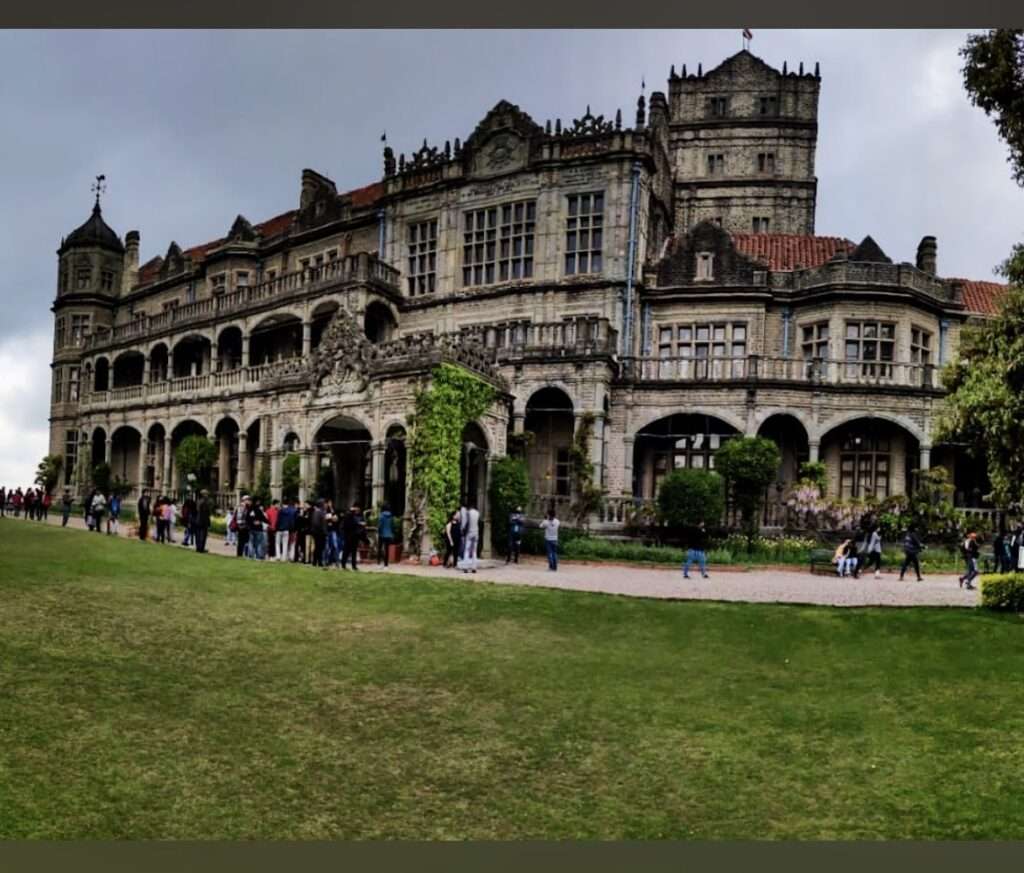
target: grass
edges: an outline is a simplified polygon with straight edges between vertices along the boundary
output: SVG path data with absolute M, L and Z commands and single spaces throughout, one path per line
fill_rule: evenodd
M 1018 763 L 1024 718 L 1024 628 L 1016 617 L 961 609 L 861 610 L 659 601 L 465 582 L 260 565 L 0 518 L 0 838 L 516 839 L 521 838 L 1021 838 L 1024 834 L 1024 775 Z

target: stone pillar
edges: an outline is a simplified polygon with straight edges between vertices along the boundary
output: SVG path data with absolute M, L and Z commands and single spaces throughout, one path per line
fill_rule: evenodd
M 108 436 L 105 441 L 105 447 L 104 460 L 107 465 L 111 465 L 112 459 L 112 438 Z
M 281 499 L 282 495 L 282 478 L 283 452 L 279 450 L 275 450 L 270 455 L 271 487 L 272 498 Z
M 248 488 L 249 484 L 249 452 L 247 443 L 248 439 L 246 431 L 239 431 L 238 471 L 236 481 L 238 490 L 244 490 Z
M 919 468 L 922 472 L 930 469 L 930 459 L 931 445 L 921 445 L 919 452 Z
M 230 489 L 231 474 L 230 467 L 230 434 L 223 434 L 219 437 L 218 444 L 218 465 L 219 477 L 218 490 L 225 492 Z
M 165 493 L 171 489 L 172 485 L 172 469 L 173 455 L 170 435 L 165 435 L 163 442 L 163 454 L 162 459 L 163 473 L 161 481 L 161 490 Z
M 139 497 L 142 491 L 146 486 L 146 475 L 145 477 L 148 444 L 148 440 L 145 435 L 146 429 L 144 425 L 142 429 L 143 435 L 140 441 L 138 465 L 137 478 L 137 489 Z
M 594 481 L 596 485 L 603 487 L 604 483 L 604 472 L 603 468 L 605 432 L 606 424 L 604 412 L 595 412 L 594 433 L 590 448 L 590 459 L 594 468 Z
M 513 434 L 522 435 L 525 430 L 525 412 L 521 411 L 515 411 L 512 416 L 513 420 Z
M 144 387 L 149 385 L 151 376 L 151 367 L 149 354 L 144 355 L 143 383 Z
M 623 477 L 622 492 L 636 497 L 634 493 L 633 470 L 634 442 L 634 438 L 631 434 L 623 437 L 624 454 L 623 459 Z
M 309 321 L 303 321 L 302 326 L 302 356 L 307 357 L 311 353 L 312 323 Z
M 385 500 L 385 460 L 386 442 L 373 443 L 371 448 L 372 456 L 371 476 L 372 480 L 372 497 L 373 507 L 377 509 Z
M 820 445 L 818 441 L 809 441 L 808 445 L 809 455 L 809 462 L 814 463 L 819 462 L 819 453 Z
M 491 458 L 490 452 L 483 452 L 483 459 L 481 481 L 481 493 L 479 501 L 480 525 L 482 535 L 479 546 L 479 554 L 481 558 L 489 558 L 493 556 L 491 544 L 493 540 L 493 532 L 490 528 L 491 518 L 489 503 L 489 470 Z
M 241 353 L 241 366 L 243 369 L 249 367 L 249 336 L 243 332 L 242 336 Z
M 301 449 L 298 453 L 300 457 L 300 483 L 298 493 L 298 498 L 300 502 L 304 502 L 310 496 L 314 483 L 312 481 L 312 452 L 308 449 Z

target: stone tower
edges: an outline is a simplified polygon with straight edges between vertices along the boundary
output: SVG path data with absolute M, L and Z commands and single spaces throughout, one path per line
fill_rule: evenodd
M 790 72 L 784 64 L 781 73 L 744 49 L 709 72 L 671 74 L 669 84 L 670 138 L 675 184 L 675 231 L 684 232 L 700 221 L 710 220 L 735 233 L 766 233 L 814 234 L 816 189 L 815 158 L 820 80 L 817 64 L 813 73 L 805 73 L 801 62 L 798 72 Z
M 108 362 L 94 372 L 84 372 L 81 358 L 91 335 L 111 329 L 116 301 L 122 290 L 126 249 L 119 236 L 103 221 L 98 192 L 90 218 L 63 239 L 57 252 L 58 260 L 57 294 L 52 309 L 55 318 L 50 413 L 51 426 L 50 453 L 64 456 L 65 466 L 61 486 L 74 483 L 77 463 L 103 460 L 105 445 L 88 445 L 89 434 L 79 433 L 77 423 L 79 402 L 85 392 L 96 389 L 105 390 L 110 387 L 111 375 Z

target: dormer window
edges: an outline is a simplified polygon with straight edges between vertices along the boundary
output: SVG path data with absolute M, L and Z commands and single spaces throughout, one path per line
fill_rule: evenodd
M 219 294 L 223 294 L 226 290 L 226 274 L 222 273 L 211 277 L 211 285 L 212 293 L 216 295 Z
M 754 217 L 752 220 L 752 229 L 754 234 L 768 234 L 771 220 L 767 217 Z
M 709 252 L 701 252 L 697 254 L 696 269 L 696 280 L 700 281 L 713 279 L 713 254 Z
M 238 271 L 236 274 L 236 287 L 241 288 L 249 287 L 249 277 L 250 275 L 248 271 Z
M 78 269 L 76 272 L 76 288 L 79 290 L 87 289 L 91 283 L 91 270 L 87 269 Z

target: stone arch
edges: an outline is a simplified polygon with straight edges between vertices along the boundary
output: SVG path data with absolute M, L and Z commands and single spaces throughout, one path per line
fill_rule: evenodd
M 923 443 L 921 437 L 922 432 L 903 416 L 888 414 L 861 414 L 847 414 L 820 429 L 819 459 L 826 465 L 829 493 L 843 499 L 873 497 L 881 499 L 894 494 L 911 494 L 921 460 Z
M 341 408 L 322 412 L 319 417 L 314 420 L 308 431 L 312 436 L 309 442 L 315 442 L 317 432 L 333 419 L 340 418 L 346 418 L 371 434 L 372 438 L 376 440 L 378 436 L 371 421 L 358 412 L 347 408 Z
M 101 392 L 109 390 L 110 384 L 110 362 L 108 356 L 102 355 L 94 359 L 92 370 L 93 379 L 91 388 L 95 392 Z
M 122 480 L 135 486 L 140 485 L 139 477 L 141 454 L 144 450 L 144 443 L 143 432 L 135 425 L 124 423 L 111 430 L 111 459 L 110 463 L 112 475 L 116 476 Z
M 175 337 L 169 351 L 171 373 L 175 379 L 206 374 L 210 372 L 212 359 L 213 343 L 209 335 L 210 331 L 191 331 L 180 336 Z
M 643 426 L 633 429 L 633 474 L 632 491 L 635 496 L 650 499 L 655 498 L 660 480 L 677 468 L 713 469 L 714 465 L 714 454 L 724 441 L 744 433 L 743 423 L 730 414 L 720 415 L 710 411 L 687 409 L 662 414 L 649 419 Z
M 880 419 L 896 425 L 904 429 L 923 445 L 930 445 L 931 441 L 925 433 L 911 420 L 905 416 L 877 410 L 870 411 L 850 412 L 820 424 L 813 432 L 809 431 L 810 440 L 819 442 L 833 431 L 842 426 L 859 419 Z
M 547 385 L 535 389 L 528 398 L 525 407 L 524 430 L 534 435 L 524 448 L 531 487 L 533 494 L 546 500 L 556 498 L 569 499 L 571 495 L 571 449 L 575 428 L 575 407 L 572 396 L 564 388 Z
M 117 388 L 143 384 L 146 356 L 141 350 L 132 348 L 123 350 L 114 357 L 111 367 L 111 388 Z
M 372 504 L 372 447 L 375 441 L 371 429 L 356 416 L 343 409 L 321 418 L 314 429 L 311 444 L 315 459 L 316 490 L 326 492 L 322 497 L 331 497 L 338 507 L 357 504 L 363 508 Z
M 628 422 L 627 432 L 635 434 L 661 419 L 675 414 L 696 415 L 702 415 L 718 419 L 733 427 L 740 434 L 745 433 L 745 421 L 731 410 L 714 407 L 695 406 L 685 408 L 667 409 L 663 407 L 659 409 L 645 411 L 639 420 Z
M 255 366 L 301 356 L 303 344 L 303 317 L 290 311 L 276 311 L 264 315 L 248 328 L 244 341 L 248 343 L 250 365 Z
M 374 299 L 369 302 L 363 312 L 363 331 L 369 341 L 375 344 L 389 341 L 394 338 L 397 332 L 398 320 L 394 313 L 384 302 Z
M 568 397 L 574 408 L 578 408 L 580 404 L 573 387 L 562 379 L 553 378 L 535 381 L 516 387 L 516 392 L 513 403 L 514 412 L 524 413 L 530 397 L 545 389 L 556 389 L 562 392 Z

